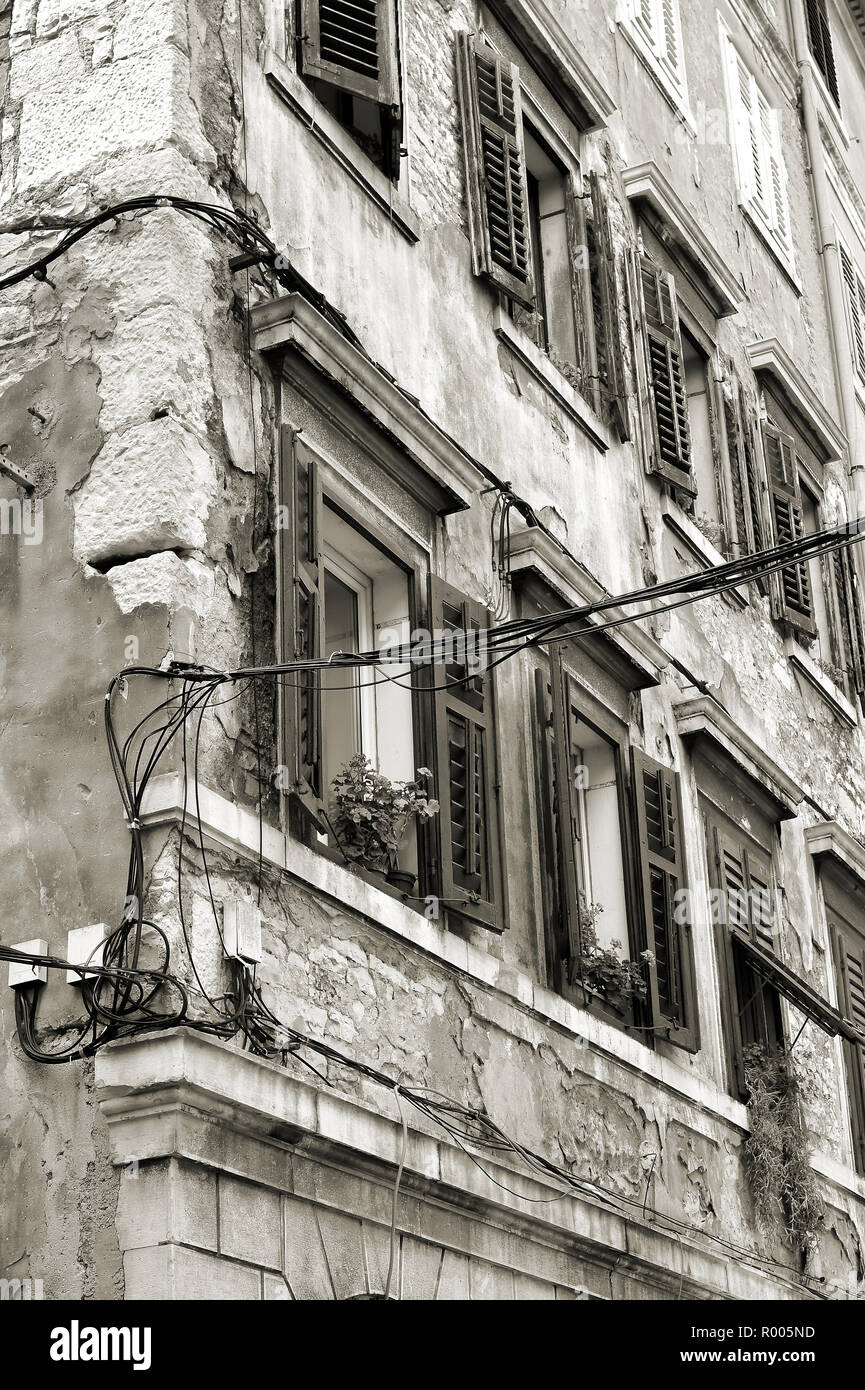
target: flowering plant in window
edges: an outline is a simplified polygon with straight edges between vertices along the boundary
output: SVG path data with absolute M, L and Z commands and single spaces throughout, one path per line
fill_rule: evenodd
M 330 811 L 330 823 L 339 846 L 346 859 L 362 868 L 385 874 L 396 869 L 398 854 L 412 822 L 431 819 L 439 810 L 439 803 L 429 796 L 424 783 L 432 778 L 431 770 L 419 768 L 413 781 L 393 781 L 377 771 L 364 754 L 358 753 L 345 764 L 331 783 L 333 794 Z
M 604 908 L 599 904 L 589 904 L 581 892 L 580 897 L 580 927 L 581 949 L 573 971 L 573 978 L 617 1004 L 623 1004 L 631 998 L 643 1000 L 649 991 L 644 969 L 655 962 L 651 951 L 642 952 L 638 963 L 621 957 L 621 943 L 614 939 L 608 947 L 599 946 L 595 922 Z

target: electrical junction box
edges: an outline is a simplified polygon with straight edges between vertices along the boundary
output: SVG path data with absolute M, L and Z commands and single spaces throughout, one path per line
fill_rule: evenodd
M 66 959 L 75 964 L 85 965 L 89 963 L 99 966 L 103 965 L 105 940 L 112 928 L 102 922 L 71 930 L 67 937 Z M 66 971 L 66 980 L 68 984 L 79 985 L 93 972 L 88 972 L 84 977 L 72 969 Z
M 225 955 L 231 958 L 238 959 L 251 964 L 260 962 L 262 957 L 261 934 L 261 914 L 258 906 L 241 899 L 226 899 L 223 905 L 223 936 Z
M 35 982 L 46 983 L 47 979 L 47 966 L 30 966 L 23 963 L 9 962 L 8 973 L 8 984 L 11 988 L 31 984 Z M 48 942 L 43 939 L 31 939 L 31 940 L 14 944 L 11 949 L 36 956 L 48 954 Z

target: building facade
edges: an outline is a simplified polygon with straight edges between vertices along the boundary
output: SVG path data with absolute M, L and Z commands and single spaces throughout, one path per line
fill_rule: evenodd
M 859 1298 L 865 1274 L 865 627 L 859 547 L 835 549 L 671 607 L 657 590 L 865 515 L 865 116 L 865 8 L 851 0 L 353 0 L 151 0 L 17 0 L 0 8 L 0 272 L 22 270 L 81 219 L 151 195 L 247 213 L 279 252 L 268 264 L 174 204 L 118 212 L 0 295 L 0 440 L 3 511 L 0 864 L 5 904 L 2 941 L 68 960 L 70 930 L 124 919 L 130 822 L 143 847 L 144 955 L 167 940 L 190 1005 L 182 1025 L 126 1034 L 61 1067 L 28 1058 L 19 1017 L 32 1007 L 46 1051 L 74 1040 L 86 989 L 58 969 L 2 998 L 2 1272 L 56 1298 Z M 476 642 L 372 682 L 342 667 L 237 681 L 164 750 L 139 808 L 125 819 L 105 746 L 105 689 L 118 670 L 179 662 L 227 673 L 466 633 Z M 400 840 L 397 881 L 351 853 L 333 827 L 332 781 L 359 752 L 388 779 L 426 781 L 440 808 Z M 249 964 L 228 966 L 227 932 L 244 924 L 262 939 L 243 949 L 268 1007 L 292 1034 L 266 1057 L 199 1026 L 225 1020 Z M 479 634 L 634 593 L 638 604 L 615 605 L 491 661 Z M 483 1148 L 407 1101 L 401 1091 L 446 1095 L 517 1143 Z M 794 1149 L 761 1151 L 759 1093 L 778 1103 L 766 1061 L 782 1056 Z M 111 702 L 121 732 L 183 686 L 131 674 Z M 344 1062 L 293 1047 L 298 1033 L 331 1046 Z

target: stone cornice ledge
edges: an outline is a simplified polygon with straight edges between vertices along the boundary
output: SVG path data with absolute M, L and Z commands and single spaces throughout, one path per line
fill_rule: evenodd
M 696 279 L 701 292 L 719 318 L 735 313 L 746 298 L 744 291 L 695 218 L 655 162 L 648 161 L 623 171 L 622 178 L 625 192 L 630 201 L 646 203 L 661 224 L 661 240 L 672 242 L 688 260 L 692 278 Z
M 828 821 L 809 827 L 805 831 L 805 839 L 810 854 L 815 857 L 829 856 L 835 860 L 865 887 L 865 848 L 847 831 L 837 821 Z
M 847 448 L 847 438 L 778 339 L 768 339 L 750 344 L 746 351 L 755 374 L 764 373 L 772 377 L 780 387 L 786 403 L 798 418 L 797 422 L 812 433 L 818 444 L 817 452 L 823 463 L 843 459 Z
M 683 740 L 705 740 L 728 769 L 733 768 L 757 791 L 758 796 L 771 807 L 775 819 L 795 818 L 805 794 L 803 789 L 748 735 L 739 727 L 726 711 L 708 695 L 678 703 L 674 708 L 678 731 Z
M 515 577 L 522 573 L 534 572 L 571 607 L 593 603 L 609 597 L 603 587 L 576 559 L 565 554 L 550 536 L 540 528 L 534 527 L 512 534 L 509 550 L 510 572 Z M 635 622 L 605 634 L 603 640 L 616 647 L 644 678 L 639 684 L 654 685 L 659 683 L 662 671 L 669 665 L 670 657 L 660 644 Z M 610 619 L 624 616 L 624 610 L 612 607 L 605 616 Z
M 205 1161 L 198 1152 L 186 1155 L 184 1133 L 197 1121 L 297 1147 L 364 1178 L 390 1176 L 400 1158 L 402 1124 L 333 1091 L 323 1091 L 277 1065 L 183 1027 L 108 1044 L 95 1058 L 98 1101 L 109 1127 L 113 1162 L 118 1165 L 175 1155 Z M 559 1188 L 489 1156 L 483 1174 L 464 1151 L 448 1139 L 431 1136 L 411 1127 L 402 1184 L 406 1190 L 476 1215 L 490 1225 L 507 1228 L 607 1266 L 611 1264 L 687 1296 L 758 1299 L 785 1286 L 793 1296 L 808 1297 L 804 1286 L 736 1260 L 688 1233 L 674 1234 L 635 1216 L 625 1217 L 589 1192 L 561 1195 Z M 186 1126 L 174 1121 L 186 1115 Z M 238 1167 L 236 1147 L 232 1167 Z
M 254 307 L 251 313 L 252 347 L 262 353 L 291 351 L 299 354 L 334 382 L 384 430 L 445 494 L 443 512 L 467 509 L 485 479 L 468 454 L 449 438 L 386 372 L 356 347 L 301 294 L 293 293 Z
M 559 99 L 584 132 L 601 128 L 616 108 L 614 100 L 600 82 L 593 67 L 584 58 L 543 0 L 487 0 L 489 7 L 534 62 L 542 77 L 551 75 L 555 87 L 564 89 L 559 95 Z M 570 110 L 574 102 L 568 100 L 569 95 L 575 100 L 578 109 Z

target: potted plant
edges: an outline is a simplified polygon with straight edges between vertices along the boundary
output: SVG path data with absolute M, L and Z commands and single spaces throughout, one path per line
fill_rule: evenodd
M 639 963 L 625 959 L 621 955 L 621 943 L 615 939 L 605 948 L 598 943 L 596 922 L 604 907 L 600 904 L 588 904 L 582 892 L 580 898 L 580 928 L 581 950 L 572 968 L 572 976 L 587 988 L 600 995 L 609 1003 L 621 1010 L 633 999 L 644 1000 L 649 990 L 644 967 L 654 964 L 654 955 L 649 951 L 642 952 Z
M 430 819 L 439 811 L 439 803 L 430 797 L 424 783 L 431 779 L 432 773 L 426 768 L 419 768 L 413 781 L 393 781 L 376 770 L 364 754 L 358 753 L 351 758 L 332 781 L 333 797 L 330 810 L 330 823 L 340 849 L 346 859 L 360 868 L 385 876 L 388 881 L 408 893 L 414 885 L 415 874 L 399 869 L 398 854 L 412 821 Z

